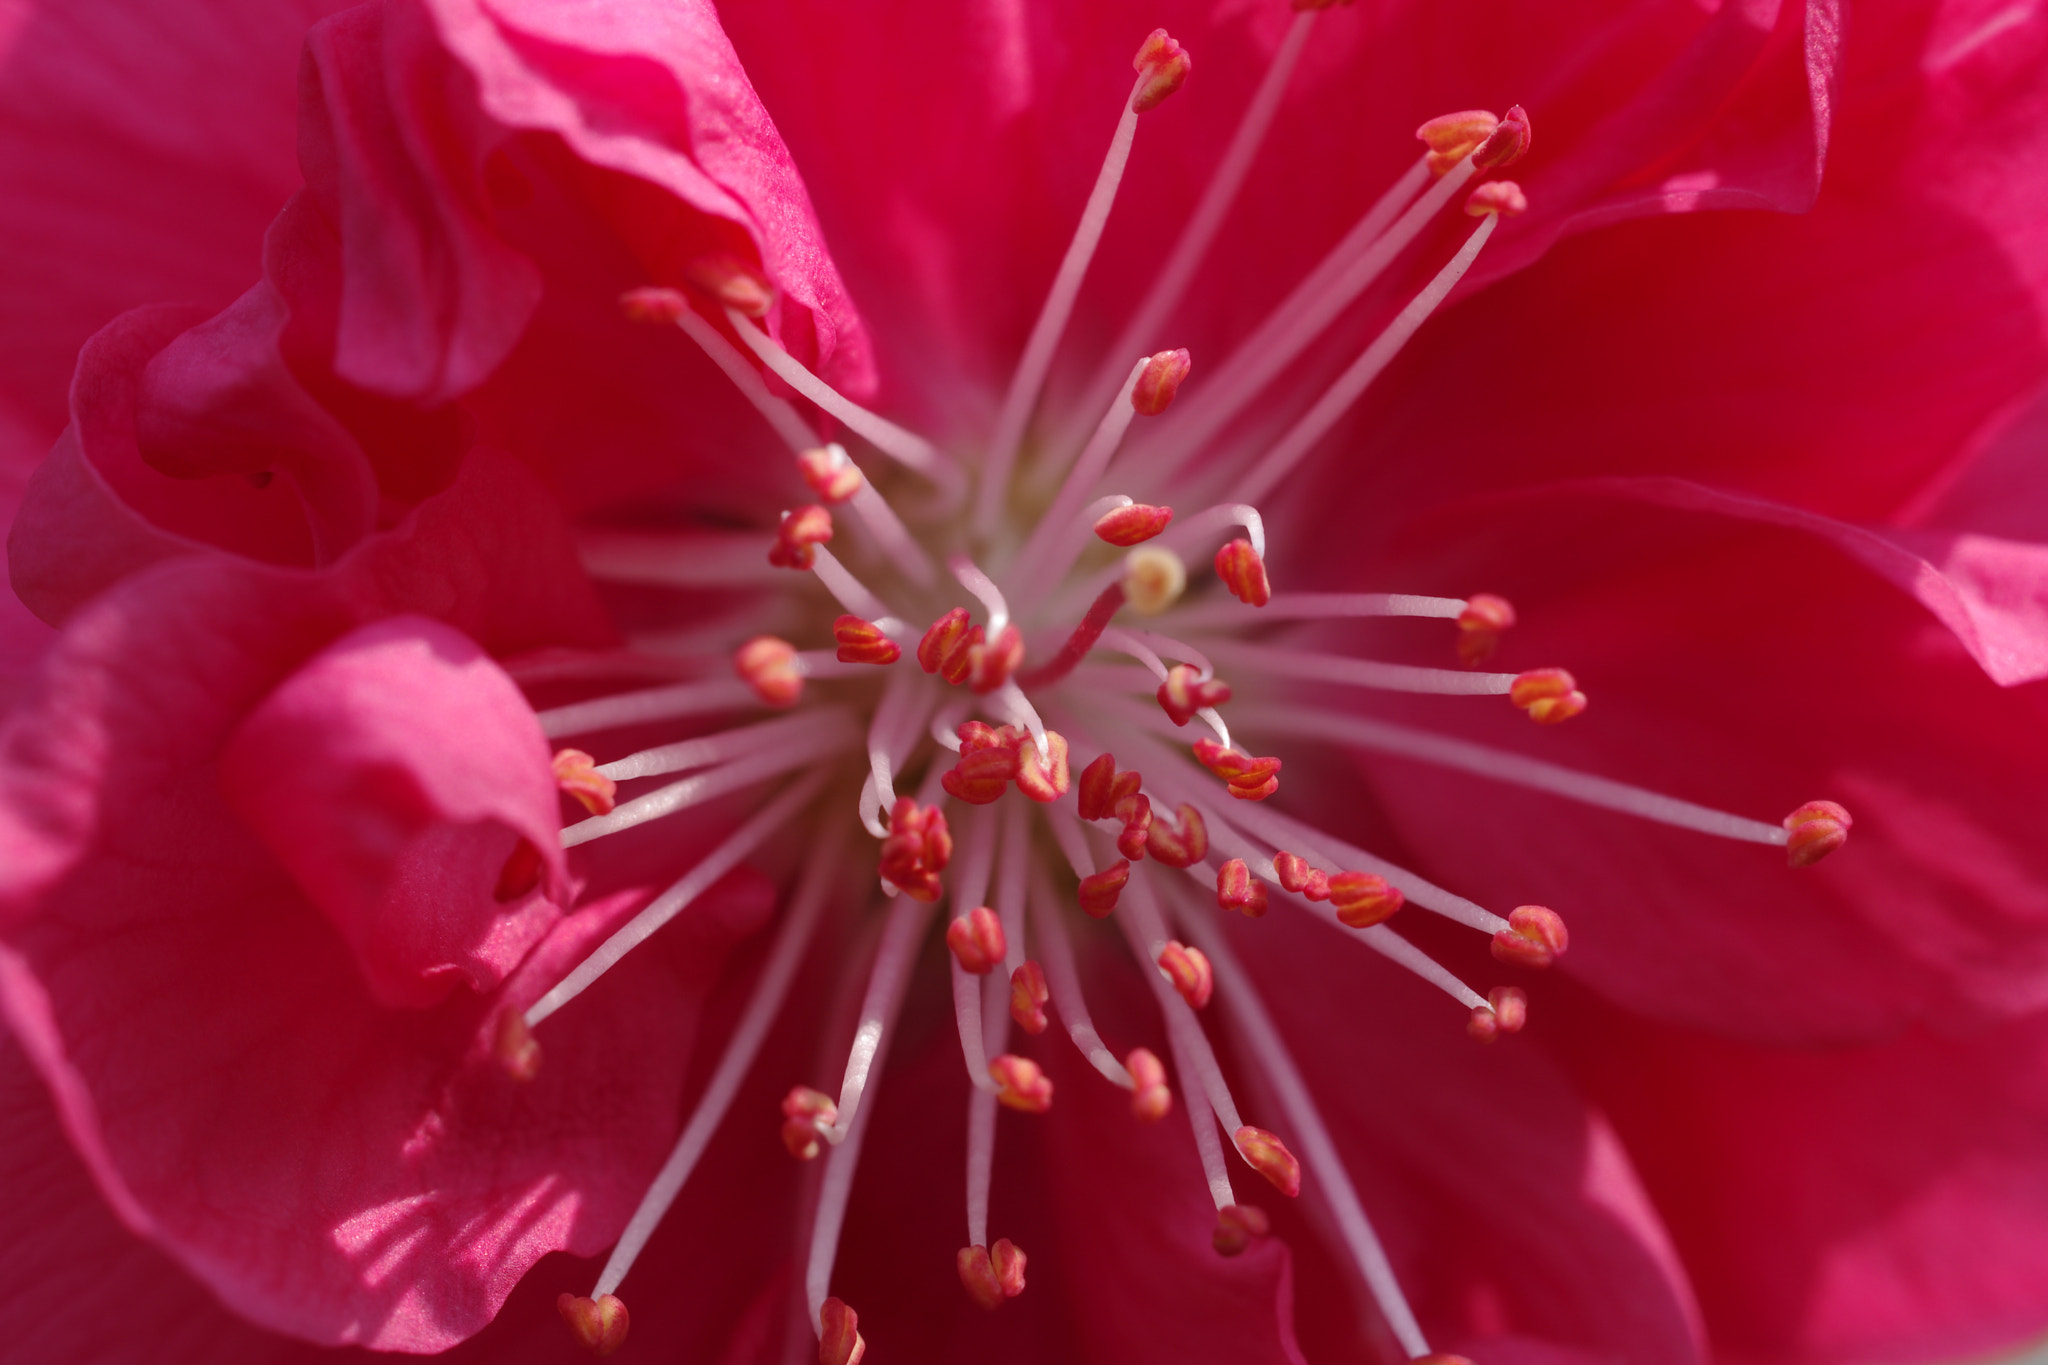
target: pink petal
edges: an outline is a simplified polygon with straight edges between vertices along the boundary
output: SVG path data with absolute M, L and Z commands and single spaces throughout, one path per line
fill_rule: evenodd
M 488 994 L 552 926 L 570 891 L 557 832 L 559 798 L 544 736 L 515 684 L 465 637 L 423 617 L 399 616 L 360 629 L 331 644 L 262 700 L 230 737 L 221 755 L 221 780 L 229 802 L 347 940 L 379 1004 L 417 1007 L 437 1002 L 459 983 Z M 546 894 L 499 886 L 501 876 L 522 840 L 539 852 Z

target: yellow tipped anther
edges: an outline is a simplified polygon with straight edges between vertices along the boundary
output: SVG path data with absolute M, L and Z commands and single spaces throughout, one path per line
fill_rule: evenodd
M 1848 811 L 1836 802 L 1820 800 L 1805 803 L 1784 819 L 1783 826 L 1788 831 L 1787 852 L 1789 866 L 1796 868 L 1811 866 L 1843 846 L 1847 840 L 1853 821 Z

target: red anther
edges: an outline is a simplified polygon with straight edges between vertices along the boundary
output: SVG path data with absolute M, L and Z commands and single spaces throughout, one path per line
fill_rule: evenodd
M 829 1297 L 821 1304 L 820 1317 L 819 1365 L 860 1365 L 865 1353 L 865 1342 L 858 1330 L 858 1314 L 838 1297 Z
M 1498 126 L 1472 154 L 1475 167 L 1483 171 L 1497 170 L 1512 164 L 1526 154 L 1532 142 L 1532 132 L 1527 112 L 1519 105 L 1513 105 L 1502 117 Z
M 1331 896 L 1328 873 L 1319 869 L 1312 869 L 1308 876 L 1306 884 L 1301 893 L 1305 899 L 1313 903 L 1319 903 L 1329 900 Z
M 1509 180 L 1499 180 L 1480 185 L 1466 198 L 1465 211 L 1469 216 L 1482 217 L 1492 214 L 1511 217 L 1525 213 L 1529 205 L 1526 196 L 1517 183 Z
M 860 469 L 847 458 L 842 448 L 829 446 L 807 450 L 795 457 L 799 472 L 804 481 L 825 503 L 835 505 L 849 500 L 865 482 Z
M 1341 922 L 1350 927 L 1363 929 L 1384 922 L 1401 909 L 1404 903 L 1404 895 L 1379 875 L 1358 871 L 1346 871 L 1328 876 L 1326 883 L 1329 899 Z
M 823 1133 L 837 1123 L 837 1107 L 832 1098 L 812 1088 L 799 1085 L 790 1090 L 780 1104 L 784 1119 L 781 1131 L 784 1144 L 791 1154 L 801 1160 L 812 1160 L 820 1153 Z
M 1191 58 L 1184 48 L 1161 27 L 1148 35 L 1134 59 L 1134 69 L 1146 79 L 1132 97 L 1130 107 L 1133 112 L 1143 114 L 1156 107 L 1181 87 L 1191 70 Z
M 1006 1053 L 995 1058 L 989 1065 L 989 1074 L 998 1086 L 997 1100 L 1006 1107 L 1029 1113 L 1042 1113 L 1048 1110 L 1052 1101 L 1053 1085 L 1037 1064 L 1029 1059 Z
M 1005 1297 L 1018 1297 L 1026 1287 L 1025 1276 L 1027 1260 L 1025 1253 L 1007 1238 L 998 1239 L 991 1251 L 991 1258 L 996 1280 L 1000 1286 Z
M 1187 664 L 1179 664 L 1170 669 L 1156 692 L 1157 701 L 1177 726 L 1185 726 L 1200 709 L 1220 705 L 1230 700 L 1232 692 L 1228 684 L 1217 678 L 1201 679 L 1199 671 Z
M 1079 883 L 1078 894 L 1079 906 L 1092 917 L 1105 918 L 1115 909 L 1121 892 L 1130 878 L 1130 865 L 1128 861 L 1120 860 L 1110 867 L 1082 878 Z
M 1206 858 L 1208 851 L 1206 825 L 1199 811 L 1183 803 L 1176 808 L 1178 823 L 1161 817 L 1155 811 L 1146 846 L 1151 856 L 1165 866 L 1180 868 L 1190 867 Z
M 538 1075 L 543 1059 L 542 1049 L 526 1022 L 522 1011 L 508 1006 L 499 1013 L 493 1033 L 493 1053 L 502 1070 L 513 1079 L 522 1083 L 530 1082 Z
M 1162 532 L 1173 518 L 1173 508 L 1144 504 L 1133 504 L 1107 512 L 1095 522 L 1094 531 L 1097 537 L 1109 544 L 1121 547 L 1133 546 L 1152 539 Z
M 1117 801 L 1114 814 L 1125 823 L 1116 838 L 1117 848 L 1124 857 L 1134 861 L 1141 860 L 1148 845 L 1153 816 L 1149 798 L 1141 793 L 1134 793 Z M 1136 772 L 1123 775 L 1136 779 Z
M 1457 619 L 1460 633 L 1457 645 L 1458 658 L 1468 667 L 1473 666 L 1490 656 L 1498 645 L 1500 635 L 1516 623 L 1515 609 L 1505 598 L 1492 594 L 1482 593 L 1471 596 Z
M 502 867 L 494 889 L 494 899 L 502 904 L 519 899 L 539 886 L 544 870 L 544 861 L 539 851 L 531 841 L 522 838 L 515 846 Z
M 1186 348 L 1163 351 L 1148 357 L 1132 389 L 1131 403 L 1137 414 L 1147 416 L 1160 415 L 1172 404 L 1179 388 L 1191 372 L 1191 354 Z
M 1818 800 L 1805 803 L 1784 819 L 1783 826 L 1788 832 L 1787 852 L 1789 866 L 1796 868 L 1811 866 L 1844 845 L 1853 824 L 1852 818 L 1845 808 L 1832 801 Z
M 985 695 L 999 689 L 1023 661 L 1024 647 L 1021 632 L 1013 625 L 1006 627 L 993 642 L 983 642 L 979 626 L 970 633 L 970 641 L 967 648 L 967 686 L 978 695 Z
M 624 1343 L 631 1321 L 624 1305 L 616 1296 L 607 1294 L 592 1298 L 565 1293 L 558 1295 L 558 1311 L 580 1344 L 599 1357 L 610 1356 Z
M 729 254 L 717 253 L 700 257 L 689 263 L 684 272 L 689 283 L 749 318 L 759 319 L 767 314 L 774 298 L 773 288 L 755 265 Z
M 1219 906 L 1226 910 L 1234 910 L 1254 919 L 1265 916 L 1268 909 L 1268 898 L 1264 883 L 1251 874 L 1246 864 L 1240 859 L 1229 859 L 1219 869 L 1217 881 L 1217 898 Z
M 1113 802 L 1112 789 L 1117 777 L 1114 755 L 1106 752 L 1089 763 L 1079 776 L 1077 797 L 1080 815 L 1085 821 L 1110 818 Z
M 815 545 L 831 541 L 833 534 L 833 526 L 830 514 L 823 506 L 805 504 L 786 515 L 778 528 L 776 540 L 767 557 L 772 565 L 801 570 L 809 570 L 815 562 Z
M 1270 1234 L 1270 1220 L 1264 1211 L 1255 1206 L 1228 1205 L 1218 1211 L 1218 1224 L 1212 1236 L 1212 1246 L 1220 1256 L 1233 1257 L 1243 1252 L 1255 1240 L 1264 1238 Z
M 882 841 L 879 868 L 881 876 L 915 899 L 928 904 L 937 900 L 941 887 L 937 874 L 951 861 L 952 841 L 944 816 L 937 807 L 919 807 L 911 797 L 899 797 L 890 811 L 889 835 Z
M 1291 1198 L 1299 1196 L 1301 1173 L 1299 1162 L 1277 1136 L 1266 1130 L 1248 1125 L 1237 1129 L 1232 1141 L 1248 1163 L 1284 1194 Z
M 592 756 L 580 750 L 564 749 L 554 754 L 552 767 L 559 789 L 573 797 L 592 815 L 606 815 L 614 809 L 617 785 L 614 781 L 598 772 Z
M 842 614 L 835 619 L 833 630 L 838 647 L 836 656 L 839 662 L 878 665 L 894 664 L 901 656 L 901 648 L 873 623 L 850 614 Z
M 1140 1047 L 1132 1050 L 1125 1059 L 1125 1067 L 1133 1079 L 1131 1109 L 1133 1116 L 1142 1122 L 1155 1123 L 1167 1116 L 1172 1106 L 1172 1093 L 1167 1081 L 1164 1066 L 1156 1054 L 1146 1048 Z
M 1157 962 L 1175 989 L 1192 1009 L 1204 1008 L 1213 995 L 1214 983 L 1213 971 L 1207 957 L 1198 949 L 1171 940 L 1161 949 Z
M 1587 696 L 1577 689 L 1576 681 L 1567 670 L 1556 668 L 1545 668 L 1522 672 L 1510 686 L 1509 696 L 1514 705 L 1528 712 L 1532 720 L 1542 724 L 1556 724 L 1578 715 L 1587 707 Z
M 1489 1005 L 1473 1008 L 1467 1027 L 1468 1035 L 1483 1043 L 1491 1043 L 1500 1036 L 1520 1031 L 1527 1019 L 1527 994 L 1517 987 L 1498 987 L 1489 993 Z
M 1493 957 L 1502 962 L 1538 969 L 1547 968 L 1567 950 L 1568 933 L 1563 919 L 1549 908 L 1540 906 L 1523 906 L 1515 909 L 1508 918 L 1509 928 L 1494 934 L 1491 946 Z
M 1067 741 L 1057 732 L 1048 730 L 1045 734 L 1046 753 L 1042 758 L 1035 740 L 1026 737 L 1017 747 L 1017 784 L 1020 791 L 1031 800 L 1042 803 L 1055 801 L 1069 790 L 1070 783 Z
M 804 681 L 793 645 L 776 637 L 764 635 L 748 640 L 734 652 L 734 670 L 764 704 L 778 708 L 792 707 L 801 697 Z
M 1007 950 L 1006 935 L 1000 919 L 990 907 L 980 905 L 966 915 L 952 920 L 946 932 L 948 946 L 963 970 L 974 975 L 986 975 L 1002 962 Z
M 1313 869 L 1306 859 L 1281 849 L 1274 854 L 1275 873 L 1281 885 L 1290 892 L 1300 893 L 1306 885 Z
M 956 1267 L 962 1284 L 970 1299 L 983 1309 L 992 1311 L 1002 1303 L 1006 1296 L 995 1272 L 988 1249 L 980 1244 L 960 1249 L 956 1256 Z
M 674 325 L 689 309 L 688 299 L 681 291 L 656 285 L 626 290 L 619 298 L 621 310 L 627 320 L 637 323 Z
M 1049 989 L 1043 969 L 1035 960 L 1027 960 L 1012 973 L 1010 1010 L 1013 1020 L 1028 1033 L 1035 1035 L 1043 1033 L 1048 1023 L 1044 1008 L 1049 998 Z
M 1500 120 L 1488 110 L 1467 110 L 1440 116 L 1427 121 L 1417 129 L 1416 135 L 1428 148 L 1428 167 L 1431 174 L 1440 177 L 1487 141 L 1499 127 Z
M 980 628 L 970 626 L 968 611 L 957 606 L 941 616 L 925 633 L 917 647 L 917 660 L 926 673 L 942 675 L 947 682 L 958 685 L 966 680 L 969 664 L 968 649 L 980 640 Z
M 941 775 L 941 785 L 947 793 L 969 804 L 986 805 L 998 800 L 1018 773 L 1018 751 L 1014 748 L 997 745 L 970 749 L 965 748 L 955 767 Z
M 1259 801 L 1269 796 L 1278 788 L 1277 775 L 1284 763 L 1278 757 L 1252 757 L 1205 738 L 1196 741 L 1192 747 L 1197 759 L 1226 782 L 1228 791 L 1237 799 Z
M 1241 602 L 1261 608 L 1270 600 L 1271 588 L 1263 561 L 1247 539 L 1240 537 L 1227 542 L 1217 552 L 1214 562 L 1215 570 L 1226 586 Z

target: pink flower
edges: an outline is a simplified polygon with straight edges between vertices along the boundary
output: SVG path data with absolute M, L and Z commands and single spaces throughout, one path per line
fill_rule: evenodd
M 0 738 L 0 990 L 12 1031 L 9 1120 L 20 1342 L 50 1358 L 274 1358 L 336 1344 L 556 1358 L 566 1313 L 609 1347 L 619 1323 L 573 1295 L 626 1286 L 633 1351 L 745 1358 L 871 1341 L 883 1357 L 1378 1358 L 1461 1348 L 1482 1361 L 1840 1359 L 1989 1349 L 2040 1328 L 2041 862 L 2043 501 L 2020 455 L 2039 426 L 2040 177 L 1977 149 L 2035 137 L 2034 23 L 1946 8 L 1864 19 L 1846 50 L 1832 6 L 1474 16 L 1425 6 L 1108 15 L 1095 6 L 901 14 L 788 2 L 663 8 L 435 0 L 348 9 L 307 34 L 293 194 L 285 78 L 296 23 L 185 4 L 167 37 L 11 14 L 9 165 L 66 169 L 0 229 L 64 262 L 7 341 L 20 429 L 55 428 L 59 357 L 118 307 L 192 291 L 225 308 L 129 311 L 85 344 L 58 448 L 38 467 L 9 545 L 14 586 L 61 637 L 9 625 L 36 672 Z M 1433 195 L 1354 302 L 1342 260 L 1260 332 L 1260 319 L 1416 154 L 1405 131 L 1432 114 L 1519 99 L 1535 114 L 1443 124 L 1394 205 Z M 1268 71 L 1280 112 L 1188 284 L 1132 323 Z M 1137 148 L 1065 324 L 1034 328 L 1113 126 Z M 156 257 L 79 248 L 192 183 L 215 186 Z M 1350 368 L 1416 297 L 1414 340 L 1359 397 Z M 944 904 L 955 1008 L 919 949 Z M 768 908 L 750 861 L 781 887 L 776 928 L 722 969 Z M 654 1178 L 683 1111 L 680 1202 Z M 244 294 L 255 230 L 288 192 Z

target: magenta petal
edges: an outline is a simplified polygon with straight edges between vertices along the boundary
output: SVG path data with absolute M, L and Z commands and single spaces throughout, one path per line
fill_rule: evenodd
M 375 997 L 388 1006 L 433 1004 L 461 982 L 480 993 L 492 990 L 551 926 L 567 891 L 548 745 L 515 684 L 466 637 L 424 617 L 399 616 L 354 631 L 305 664 L 253 710 L 221 751 L 221 780 L 231 806 L 254 829 L 351 946 Z M 528 885 L 503 888 L 500 877 L 522 841 L 540 855 Z M 544 867 L 549 896 L 531 895 Z

